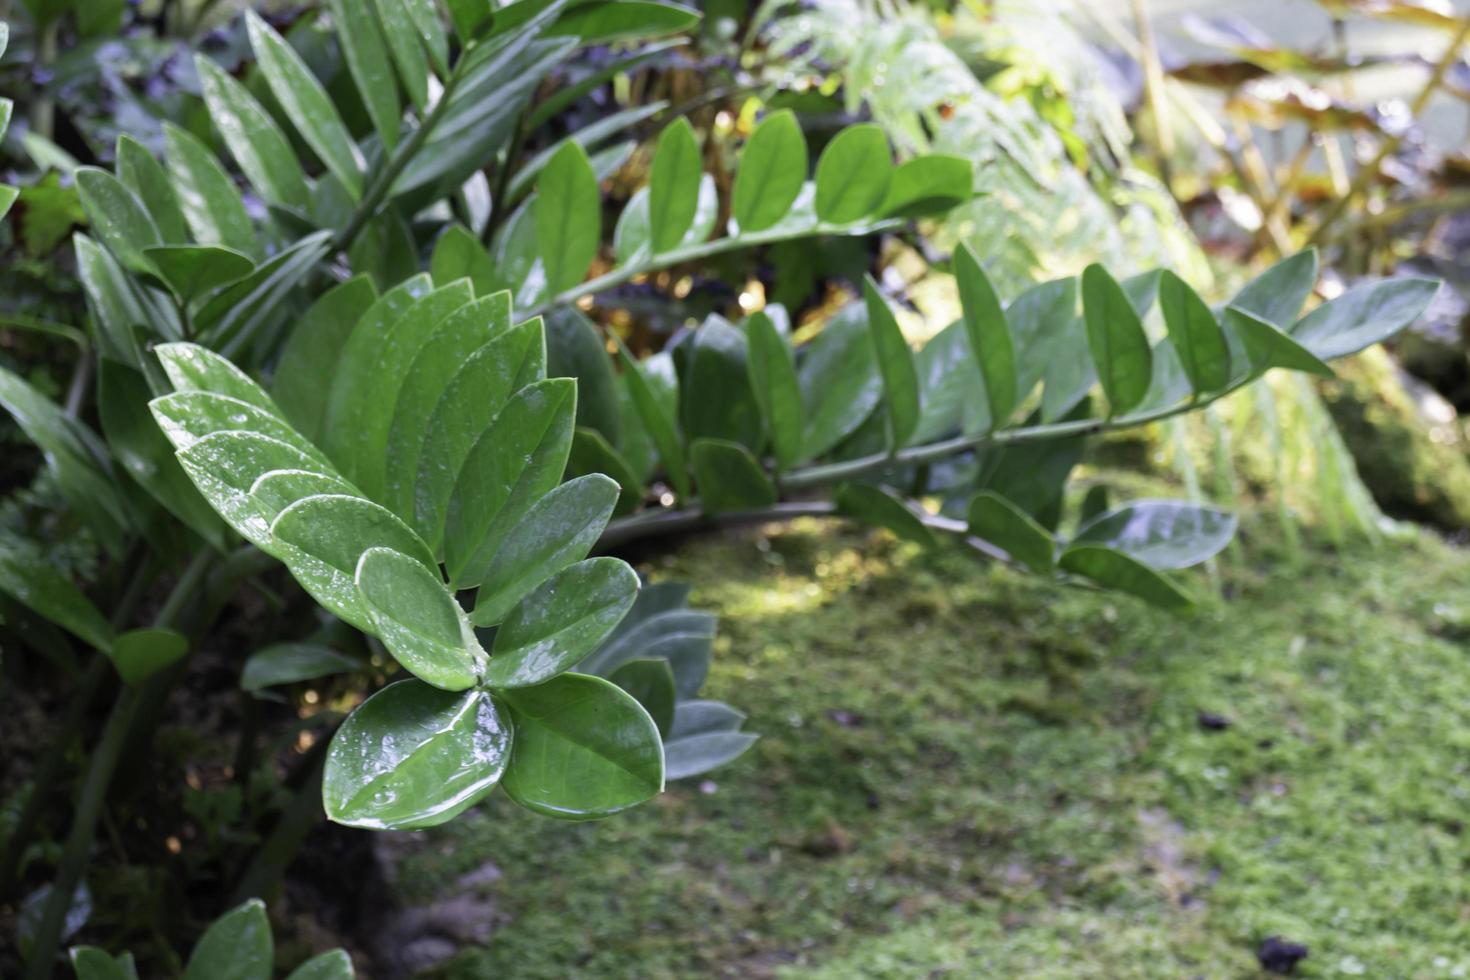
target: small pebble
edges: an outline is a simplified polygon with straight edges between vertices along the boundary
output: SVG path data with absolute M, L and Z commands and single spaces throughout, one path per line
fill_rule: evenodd
M 1230 728 L 1232 723 L 1230 719 L 1225 716 L 1211 712 L 1200 710 L 1197 715 L 1197 722 L 1200 728 L 1210 731 L 1221 731 Z
M 1293 973 L 1297 963 L 1309 955 L 1307 946 L 1287 940 L 1279 936 L 1271 936 L 1263 941 L 1257 952 L 1258 961 L 1267 972 L 1285 975 Z

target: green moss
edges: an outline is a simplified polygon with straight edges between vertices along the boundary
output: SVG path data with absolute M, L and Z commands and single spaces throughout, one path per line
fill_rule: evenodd
M 1470 727 L 1470 674 L 1461 642 L 1470 558 L 1425 535 L 1344 554 L 1312 553 L 1310 564 L 1286 572 L 1262 559 L 1275 532 L 1262 524 L 1222 579 L 1231 601 L 1178 620 L 1126 599 L 1068 590 L 952 554 L 924 555 L 885 536 L 808 523 L 769 534 L 701 539 L 651 571 L 695 582 L 695 599 L 724 617 L 710 694 L 746 708 L 763 741 L 705 786 L 677 783 L 653 805 L 597 824 L 563 825 L 521 812 L 502 798 L 429 836 L 402 868 L 402 899 L 429 902 L 460 874 L 493 860 L 505 875 L 490 888 L 506 920 L 489 947 L 464 951 L 445 971 L 450 977 L 907 977 L 932 976 L 1116 977 L 1252 976 L 1256 945 L 1276 933 L 1311 946 L 1300 976 L 1441 977 L 1470 964 L 1470 843 L 1462 833 Z M 1201 730 L 1200 710 L 1231 718 L 1227 731 Z

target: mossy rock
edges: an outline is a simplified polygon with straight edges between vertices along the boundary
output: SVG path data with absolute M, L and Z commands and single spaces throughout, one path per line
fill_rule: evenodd
M 1466 455 L 1466 439 L 1452 408 L 1424 385 L 1407 377 L 1383 350 L 1375 348 L 1335 365 L 1337 378 L 1323 383 L 1320 393 L 1354 458 L 1361 477 L 1384 512 L 1449 529 L 1470 528 L 1470 461 Z

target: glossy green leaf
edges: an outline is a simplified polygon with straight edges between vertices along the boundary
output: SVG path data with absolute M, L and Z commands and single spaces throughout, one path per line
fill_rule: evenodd
M 574 425 L 576 388 L 572 379 L 552 379 L 527 386 L 512 396 L 469 453 L 454 483 L 447 510 L 444 563 L 456 589 L 477 585 L 489 575 L 490 563 L 503 541 L 533 504 L 557 486 L 566 467 Z
M 1349 355 L 1391 338 L 1409 326 L 1422 315 L 1434 298 L 1441 285 L 1438 280 L 1404 277 L 1357 286 L 1316 308 L 1292 327 L 1290 333 L 1292 338 L 1320 359 L 1327 360 Z
M 1039 574 L 1049 574 L 1055 565 L 1055 542 L 1052 536 L 1028 514 L 1004 497 L 991 491 L 982 491 L 972 498 L 968 510 L 968 526 L 971 533 L 1003 549 L 1017 561 Z
M 715 514 L 730 511 L 752 510 L 771 505 L 778 499 L 776 488 L 750 451 L 738 443 L 713 439 L 698 439 L 691 445 L 691 458 L 701 505 L 706 513 Z
M 567 673 L 535 687 L 508 690 L 503 695 L 515 724 L 516 736 L 511 761 L 502 782 L 508 795 L 521 805 L 546 816 L 576 820 L 600 818 L 629 808 L 656 796 L 663 788 L 664 772 L 663 747 L 655 722 L 638 702 L 615 685 L 598 677 Z
M 677 426 L 679 395 L 678 379 L 671 357 L 661 352 L 640 363 L 636 362 L 619 339 L 618 346 L 628 391 L 637 413 L 657 449 L 675 493 L 680 498 L 689 497 L 690 489 L 687 462 Z
M 1022 292 L 1006 309 L 1006 316 L 1011 328 L 1016 355 L 1017 384 L 1016 388 L 1018 399 L 1028 395 L 1053 362 L 1058 348 L 1064 342 L 1069 325 L 1077 319 L 1078 280 L 1075 276 L 1037 284 Z M 1084 339 L 1079 346 L 1083 362 L 1087 363 Z
M 449 382 L 475 353 L 510 329 L 510 297 L 504 292 L 482 298 L 462 307 L 440 321 L 414 355 L 398 391 L 386 443 L 384 466 L 384 503 L 406 520 L 412 517 L 423 446 L 428 438 L 431 421 Z
M 1003 425 L 1018 401 L 1016 354 L 1010 325 L 993 285 L 978 258 L 968 244 L 963 244 L 954 254 L 955 274 L 963 312 L 963 319 L 972 352 L 984 379 L 985 392 L 993 426 Z
M 735 731 L 714 731 L 672 738 L 665 744 L 666 780 L 683 779 L 702 774 L 725 765 L 744 754 L 759 738 L 757 734 Z
M 581 282 L 598 250 L 601 236 L 601 199 L 596 176 L 583 148 L 574 141 L 567 141 L 545 166 L 537 183 L 538 193 L 532 200 L 537 246 L 542 259 L 549 292 L 559 293 Z M 655 162 L 655 176 L 659 173 Z
M 310 643 L 278 643 L 266 647 L 254 653 L 246 660 L 239 682 L 242 690 L 253 693 L 272 687 L 289 685 L 342 673 L 354 672 L 363 668 L 364 663 L 326 646 Z
M 664 609 L 641 600 L 658 599 L 659 585 L 644 588 L 639 601 L 607 642 L 579 665 L 578 671 L 607 676 L 629 661 L 642 658 L 661 658 L 670 662 L 680 699 L 693 697 L 703 684 L 709 672 L 716 621 L 712 614 L 677 606 Z
M 327 406 L 329 384 L 348 338 L 355 325 L 377 298 L 371 278 L 360 275 L 333 287 L 318 298 L 297 320 L 286 342 L 272 380 L 271 394 L 283 414 L 307 439 L 319 438 Z
M 182 659 L 189 651 L 188 640 L 177 631 L 157 628 L 142 628 L 123 633 L 115 638 L 110 654 L 115 668 L 126 684 L 137 685 L 158 671 Z
M 550 33 L 576 36 L 584 45 L 611 41 L 658 36 L 686 31 L 698 23 L 700 15 L 697 10 L 664 0 L 608 0 L 578 5 L 559 17 Z
M 476 351 L 454 375 L 436 405 L 424 439 L 414 502 L 415 510 L 412 524 L 437 551 L 442 545 L 449 502 L 460 471 L 477 442 L 516 391 L 544 377 L 545 349 L 540 321 L 528 321 L 500 333 Z
M 1147 394 L 1152 376 L 1152 357 L 1150 345 L 1138 312 L 1123 289 L 1101 265 L 1092 264 L 1084 272 L 1082 278 L 1082 294 L 1088 346 L 1112 414 L 1120 415 L 1135 407 Z
M 123 134 L 118 137 L 115 153 L 117 177 L 133 191 L 155 224 L 164 243 L 180 244 L 188 242 L 188 228 L 173 185 L 166 171 L 146 148 L 131 136 Z
M 542 683 L 578 664 L 602 642 L 634 603 L 640 585 L 636 573 L 622 560 L 604 557 L 584 560 L 563 569 L 528 593 L 511 611 L 496 633 L 494 645 L 484 675 L 484 682 L 492 688 L 523 688 Z
M 248 276 L 214 294 L 194 317 L 196 329 L 207 343 L 227 354 L 247 350 L 263 329 L 278 325 L 282 307 L 298 284 L 316 270 L 319 262 L 326 257 L 331 245 L 331 232 L 323 231 L 305 236 L 258 265 Z
M 1064 550 L 1057 564 L 1062 570 L 1091 580 L 1106 588 L 1134 595 L 1154 605 L 1177 612 L 1190 608 L 1193 603 L 1191 598 L 1172 582 L 1144 564 L 1121 552 L 1101 545 L 1083 544 L 1072 546 Z
M 180 464 L 203 496 L 227 523 L 250 542 L 270 553 L 276 552 L 270 534 L 270 521 L 276 516 L 251 495 L 251 488 L 263 475 L 276 470 L 320 471 L 320 463 L 286 443 L 255 433 L 230 431 L 214 433 L 194 442 L 177 454 Z
M 936 154 L 928 154 L 905 161 L 895 169 L 877 213 L 886 218 L 913 218 L 943 213 L 968 200 L 973 196 L 974 170 L 971 162 L 961 157 Z
M 695 735 L 738 730 L 746 719 L 745 713 L 719 701 L 694 699 L 680 701 L 677 705 L 669 736 L 674 739 Z
M 443 691 L 417 680 L 403 680 L 378 691 L 348 716 L 329 745 L 323 777 L 323 802 L 328 818 L 340 824 L 370 829 L 419 829 L 442 824 L 484 798 L 502 778 L 512 753 L 513 730 L 509 719 L 490 693 L 479 688 L 456 693 Z
M 679 245 L 694 221 L 698 205 L 703 166 L 701 151 L 693 130 L 686 118 L 681 117 L 662 131 L 658 141 L 651 167 L 648 202 L 650 240 L 654 254 L 665 252 Z
M 405 4 L 391 0 L 376 0 L 377 22 L 381 26 L 386 44 L 397 67 L 398 76 L 413 105 L 421 112 L 428 106 L 431 74 L 427 57 L 412 17 Z
M 350 956 L 345 950 L 339 948 L 317 955 L 299 966 L 288 975 L 286 980 L 353 980 L 355 974 Z
M 1144 500 L 1134 502 L 1099 516 L 1081 526 L 1074 537 L 1074 543 L 1100 544 L 1121 552 L 1155 569 L 1182 569 L 1204 562 L 1224 549 L 1233 537 L 1238 523 L 1235 516 L 1219 509 L 1173 500 Z
M 71 581 L 38 553 L 27 554 L 11 545 L 0 543 L 0 590 L 45 619 L 61 627 L 95 648 L 106 651 L 112 646 L 114 631 L 106 617 Z
M 883 387 L 872 343 L 867 336 L 867 325 L 864 307 L 854 304 L 835 315 L 806 349 L 798 371 L 806 423 L 803 445 L 803 457 L 810 458 L 825 454 L 853 432 L 870 415 L 882 399 Z
M 251 899 L 223 915 L 214 922 L 194 946 L 185 969 L 184 980 L 271 980 L 274 947 L 270 924 L 263 903 L 257 899 Z
M 476 684 L 482 653 L 467 620 L 436 572 L 431 572 L 419 561 L 387 548 L 371 548 L 363 552 L 357 564 L 355 579 L 359 597 L 378 635 L 395 659 L 413 674 L 432 686 L 451 691 L 463 690 Z
M 255 264 L 248 255 L 223 246 L 213 245 L 167 244 L 143 249 L 144 259 L 180 301 L 187 304 L 212 291 L 242 278 L 255 269 Z
M 869 484 L 845 483 L 838 487 L 834 499 L 838 513 L 873 526 L 885 528 L 897 536 L 925 547 L 933 547 L 936 543 L 935 536 L 924 523 L 921 515 L 888 488 Z
M 241 170 L 266 202 L 287 206 L 305 213 L 309 207 L 310 193 L 304 172 L 288 140 L 275 121 L 244 85 L 229 75 L 204 54 L 195 54 L 195 64 L 209 116 Z
M 747 368 L 750 385 L 761 411 L 772 445 L 778 471 L 785 470 L 800 460 L 802 448 L 804 422 L 801 390 L 793 354 L 789 343 L 778 332 L 771 318 L 764 312 L 757 312 L 750 317 L 746 325 L 748 348 Z
M 747 366 L 747 340 L 745 334 L 719 317 L 711 317 L 695 331 L 688 369 L 681 378 L 682 416 L 685 431 L 689 439 L 710 438 L 738 442 L 753 450 L 760 448 L 764 430 L 759 403 L 751 388 Z
M 1333 377 L 1333 370 L 1294 338 L 1274 325 L 1230 305 L 1223 313 L 1223 326 L 1231 334 L 1238 338 L 1254 376 L 1258 376 L 1273 368 L 1300 371 L 1324 377 Z
M 598 540 L 612 514 L 619 495 L 618 483 L 603 474 L 589 474 L 561 484 L 536 502 L 506 538 L 490 564 L 490 573 L 480 585 L 471 619 L 479 627 L 500 624 L 530 592 L 547 579 L 585 557 Z
M 1280 260 L 1250 282 L 1230 301 L 1230 305 L 1253 315 L 1284 330 L 1293 323 L 1316 282 L 1318 274 L 1318 254 L 1315 249 L 1308 249 Z
M 630 462 L 595 429 L 577 427 L 574 432 L 565 477 L 570 478 L 601 473 L 610 477 L 619 486 L 620 492 L 614 511 L 615 516 L 631 513 L 643 498 L 643 483 Z
M 332 19 L 337 28 L 335 35 L 342 48 L 343 56 L 366 111 L 385 148 L 391 151 L 396 146 L 402 119 L 402 113 L 394 71 L 373 3 L 369 0 L 328 0 Z
M 931 442 L 960 432 L 981 433 L 991 430 L 992 422 L 988 400 L 982 394 L 983 382 L 963 320 L 957 320 L 929 339 L 915 356 L 915 365 L 920 384 L 921 408 L 919 424 L 910 442 L 917 444 Z
M 172 444 L 178 449 L 184 449 L 200 439 L 217 432 L 242 431 L 258 433 L 288 444 L 313 461 L 317 469 L 330 472 L 330 465 L 321 453 L 277 415 L 250 403 L 209 391 L 192 390 L 177 392 L 154 399 L 150 405 L 154 419 Z
M 1191 287 L 1171 271 L 1165 270 L 1159 284 L 1159 302 L 1173 347 L 1193 391 L 1197 393 L 1214 392 L 1229 385 L 1231 373 L 1231 358 L 1226 339 L 1212 311 Z
M 142 204 L 129 188 L 110 173 L 95 167 L 79 167 L 75 173 L 77 189 L 91 229 L 97 237 L 127 268 L 141 272 L 151 272 L 153 267 L 142 251 L 161 242 L 159 231 Z
M 261 72 L 282 109 L 305 141 L 356 201 L 362 197 L 364 161 L 327 93 L 297 52 L 252 10 L 246 10 L 246 21 L 250 42 Z
M 848 224 L 870 216 L 877 210 L 886 196 L 893 172 L 892 158 L 886 136 L 877 125 L 864 123 L 845 128 L 836 135 L 823 151 L 816 169 L 815 213 L 819 220 L 831 224 Z
M 597 326 L 577 308 L 569 304 L 553 308 L 545 316 L 548 376 L 576 378 L 577 384 L 577 425 L 598 430 L 613 446 L 621 445 L 620 419 L 616 375 L 601 332 Z
M 362 630 L 376 633 L 376 622 L 371 612 L 361 600 L 354 580 L 362 553 L 373 547 L 387 548 L 411 557 L 431 571 L 437 568 L 431 553 L 417 536 L 389 511 L 363 498 L 345 495 L 319 495 L 300 500 L 279 513 L 270 526 L 270 545 L 305 590 L 330 612 Z
M 295 503 L 308 497 L 323 495 L 361 496 L 356 488 L 339 477 L 328 472 L 294 469 L 269 470 L 252 483 L 248 491 L 250 497 L 267 520 L 274 520 L 275 516 Z
M 770 227 L 787 215 L 806 181 L 809 163 L 806 140 L 791 110 L 781 110 L 767 116 L 754 130 L 742 151 L 732 193 L 732 214 L 742 233 L 759 231 Z
M 271 414 L 279 414 L 279 410 L 263 389 L 230 361 L 216 353 L 199 345 L 190 343 L 172 343 L 156 346 L 154 351 L 170 382 L 180 391 L 196 390 L 224 395 L 256 406 Z
M 920 408 L 919 381 L 912 352 L 892 311 L 869 275 L 863 282 L 870 338 L 884 388 L 889 448 L 898 449 L 907 444 L 919 422 Z
M 661 659 L 635 659 L 621 666 L 608 677 L 609 681 L 617 685 L 641 704 L 654 721 L 662 738 L 667 738 L 675 714 L 676 693 L 674 677 L 668 661 Z
M 137 980 L 136 971 L 132 964 L 132 958 L 129 953 L 115 958 L 98 947 L 83 946 L 71 948 L 68 952 L 77 980 Z
M 196 241 L 202 244 L 219 244 L 250 255 L 258 253 L 255 231 L 240 195 L 230 178 L 206 146 L 185 130 L 165 121 L 164 130 L 168 168 L 184 217 Z
M 430 262 L 430 273 L 435 285 L 441 287 L 463 278 L 469 278 L 477 296 L 485 296 L 495 291 L 498 276 L 489 254 L 476 236 L 462 225 L 457 223 L 449 226 L 436 240 Z

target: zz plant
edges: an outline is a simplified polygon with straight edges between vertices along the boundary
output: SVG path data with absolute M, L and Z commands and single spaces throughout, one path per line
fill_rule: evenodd
M 613 75 L 650 59 L 698 15 L 665 0 L 519 1 L 494 9 L 478 0 L 449 0 L 447 24 L 428 2 L 328 3 L 326 9 L 363 123 L 356 130 L 294 44 L 250 11 L 243 18 L 255 66 L 241 79 L 199 55 L 200 93 L 233 168 L 197 133 L 166 123 L 162 162 L 138 141 L 119 139 L 114 170 L 82 167 L 74 175 L 91 233 L 74 239 L 89 311 L 98 431 L 11 372 L 0 369 L 0 401 L 43 454 L 58 490 L 108 558 L 87 591 L 19 545 L 0 547 L 0 593 L 99 652 L 78 674 L 77 721 L 116 673 L 123 683 L 88 763 L 28 960 L 30 978 L 49 976 L 124 749 L 147 737 L 184 662 L 238 586 L 280 563 L 322 610 L 379 644 L 405 673 L 354 708 L 321 756 L 321 803 L 331 820 L 362 828 L 422 829 L 454 818 L 500 785 L 515 802 L 553 818 L 609 816 L 741 754 L 753 741 L 736 709 L 701 698 L 714 622 L 673 585 L 643 586 L 629 565 L 604 553 L 639 537 L 723 522 L 842 513 L 930 545 L 947 537 L 1040 574 L 1125 591 L 1174 609 L 1189 599 L 1163 572 L 1205 560 L 1230 540 L 1234 519 L 1212 508 L 1147 500 L 1092 514 L 1063 539 L 1060 493 L 1085 437 L 1193 411 L 1278 368 L 1328 374 L 1325 362 L 1389 337 L 1421 313 L 1436 285 L 1405 279 L 1359 287 L 1298 318 L 1318 272 L 1311 252 L 1281 262 L 1216 311 L 1167 271 L 1117 281 L 1099 266 L 1001 302 L 978 256 L 963 250 L 952 261 L 963 316 L 915 352 L 877 283 L 800 346 L 779 306 L 736 324 L 715 316 L 640 361 L 621 336 L 607 337 L 581 312 L 628 282 L 778 242 L 898 231 L 969 198 L 971 163 L 930 154 L 896 164 L 884 133 L 861 122 L 834 135 L 814 162 L 792 112 L 770 112 L 744 142 L 725 193 L 688 120 L 677 115 L 653 141 L 649 177 L 605 236 L 602 181 L 629 160 L 638 140 L 614 142 L 667 105 L 618 112 L 523 153 L 565 107 Z M 20 827 L 0 857 L 0 891 L 11 887 L 19 852 L 65 767 L 60 748 L 40 765 Z M 621 44 L 608 66 L 538 101 L 538 91 L 584 44 Z M 133 622 L 151 584 L 184 566 L 149 626 Z M 247 687 L 281 675 L 278 643 L 247 667 Z M 247 873 L 242 900 L 266 889 Z

